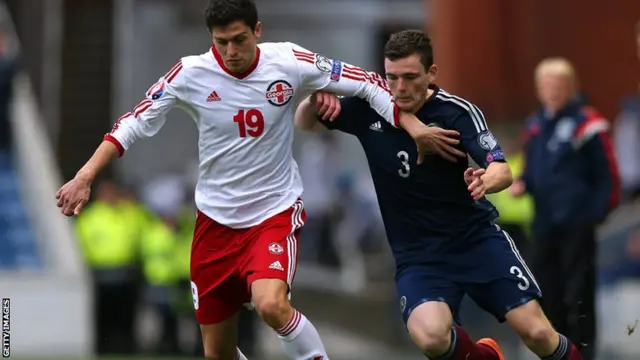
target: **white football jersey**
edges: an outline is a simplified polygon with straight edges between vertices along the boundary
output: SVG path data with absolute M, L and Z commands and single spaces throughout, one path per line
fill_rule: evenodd
M 199 210 L 217 222 L 232 228 L 246 228 L 256 225 L 291 206 L 302 193 L 302 182 L 292 151 L 294 128 L 294 116 L 297 104 L 312 92 L 323 89 L 340 95 L 360 97 L 368 101 L 377 112 L 396 127 L 399 113 L 385 82 L 378 74 L 367 72 L 357 67 L 313 53 L 292 43 L 263 43 L 258 46 L 255 63 L 243 74 L 233 73 L 225 67 L 215 47 L 201 55 L 184 57 L 146 92 L 146 98 L 117 121 L 105 140 L 113 142 L 122 153 L 138 139 L 155 135 L 165 123 L 165 115 L 174 105 L 183 108 L 196 122 L 199 132 L 199 178 L 195 193 L 195 201 Z

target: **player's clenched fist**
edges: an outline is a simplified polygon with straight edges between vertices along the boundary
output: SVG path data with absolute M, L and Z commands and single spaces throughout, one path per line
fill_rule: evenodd
M 62 186 L 56 194 L 57 205 L 65 216 L 77 216 L 89 200 L 91 188 L 91 181 L 81 176 L 76 176 L 76 177 Z
M 311 103 L 315 105 L 318 115 L 325 121 L 334 121 L 339 115 L 341 110 L 341 106 L 339 98 L 333 94 L 327 92 L 319 91 L 311 95 L 310 99 Z
M 468 189 L 471 195 L 474 200 L 479 200 L 485 196 L 485 191 L 486 191 L 482 177 L 485 173 L 485 169 L 478 169 L 468 168 L 464 174 L 464 179 L 466 184 L 468 185 Z

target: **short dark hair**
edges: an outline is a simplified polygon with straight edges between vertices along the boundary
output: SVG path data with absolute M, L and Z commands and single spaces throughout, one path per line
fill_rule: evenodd
M 226 26 L 236 21 L 242 21 L 254 31 L 258 20 L 258 14 L 256 6 L 253 0 L 209 0 L 209 1 L 205 9 L 205 20 L 207 28 L 211 33 L 213 27 Z
M 384 48 L 384 57 L 393 61 L 408 57 L 414 54 L 419 54 L 421 57 L 422 63 L 427 70 L 432 66 L 434 61 L 433 56 L 433 51 L 429 37 L 424 31 L 418 30 L 402 30 L 391 35 Z

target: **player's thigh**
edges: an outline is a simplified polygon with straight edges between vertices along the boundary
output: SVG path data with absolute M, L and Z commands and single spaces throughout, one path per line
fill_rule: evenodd
M 400 311 L 412 340 L 421 347 L 427 347 L 431 343 L 447 338 L 452 326 L 457 320 L 457 315 L 464 292 L 452 281 L 434 274 L 428 268 L 422 267 L 407 268 L 400 274 L 396 276 L 397 295 L 399 299 Z
M 306 218 L 302 201 L 298 199 L 290 208 L 268 219 L 253 230 L 250 254 L 242 268 L 242 276 L 246 278 L 246 284 L 252 292 L 252 284 L 258 280 L 264 279 L 281 280 L 265 282 L 258 287 L 260 294 L 252 294 L 253 301 L 258 300 L 255 295 L 271 297 L 279 294 L 283 285 L 288 292 L 293 284 L 298 264 L 298 250 L 299 234 Z M 263 286 L 266 282 L 269 286 Z
M 237 344 L 238 328 L 238 314 L 237 312 L 225 320 L 214 324 L 200 325 L 201 332 L 204 350 L 205 359 L 228 360 L 235 360 L 237 357 L 237 352 L 236 348 Z
M 235 244 L 239 239 L 236 231 L 217 224 L 203 214 L 199 214 L 195 231 L 190 260 L 190 269 L 191 285 L 195 315 L 200 325 L 208 325 L 221 323 L 236 314 L 243 304 L 249 300 L 249 294 L 243 280 L 239 274 L 240 270 L 237 265 L 243 254 Z
M 531 301 L 540 299 L 542 294 L 535 278 L 520 254 L 514 242 L 507 233 L 497 228 L 494 232 L 489 231 L 485 234 L 487 237 L 481 250 L 486 262 L 479 271 L 470 274 L 469 279 L 462 284 L 465 291 L 479 306 L 496 317 L 501 323 L 506 320 L 505 315 L 510 311 Z

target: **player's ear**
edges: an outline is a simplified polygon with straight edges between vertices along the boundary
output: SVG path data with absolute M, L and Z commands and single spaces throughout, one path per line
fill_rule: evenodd
M 254 35 L 258 41 L 261 37 L 262 33 L 262 23 L 259 21 L 258 21 L 255 26 L 254 29 Z
M 434 65 L 431 65 L 427 71 L 427 74 L 429 78 L 429 83 L 430 83 L 434 82 L 437 76 L 438 69 L 437 65 L 433 64 Z

